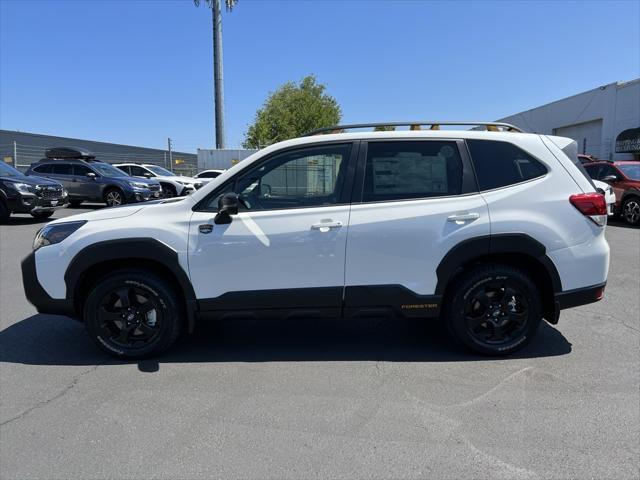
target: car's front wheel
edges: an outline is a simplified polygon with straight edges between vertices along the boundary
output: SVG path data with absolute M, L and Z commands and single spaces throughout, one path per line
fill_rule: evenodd
M 632 225 L 640 225 L 640 197 L 628 197 L 624 202 L 622 208 L 622 216 L 626 222 Z
M 105 192 L 104 197 L 105 203 L 110 207 L 122 205 L 126 203 L 125 197 L 122 191 L 116 188 L 111 188 Z
M 521 349 L 533 338 L 542 318 L 542 309 L 540 295 L 537 287 L 530 277 L 520 270 L 504 265 L 485 265 L 477 267 L 462 275 L 448 291 L 445 301 L 444 315 L 450 332 L 454 338 L 475 352 L 487 355 L 506 355 Z
M 54 211 L 37 211 L 35 212 L 31 212 L 31 214 L 34 218 L 39 219 L 45 219 L 49 218 L 53 215 Z
M 160 354 L 174 344 L 180 335 L 182 311 L 177 293 L 163 278 L 141 270 L 125 270 L 107 276 L 98 281 L 91 291 L 84 306 L 84 321 L 89 335 L 101 349 L 119 358 L 134 359 Z

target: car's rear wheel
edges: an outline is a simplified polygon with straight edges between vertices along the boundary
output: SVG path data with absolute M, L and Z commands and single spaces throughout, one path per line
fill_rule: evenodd
M 114 273 L 99 280 L 89 294 L 84 307 L 84 321 L 89 335 L 101 349 L 119 358 L 134 359 L 160 354 L 174 344 L 180 333 L 182 311 L 177 293 L 164 279 L 141 270 L 128 270 Z
M 36 212 L 31 212 L 31 214 L 34 218 L 39 219 L 44 219 L 49 218 L 53 215 L 54 211 L 38 211 Z
M 533 338 L 542 318 L 542 311 L 540 295 L 535 283 L 523 271 L 504 265 L 486 265 L 477 267 L 461 276 L 451 287 L 446 296 L 444 314 L 451 335 L 468 348 L 478 353 L 489 355 L 506 355 L 521 349 Z
M 640 225 L 640 197 L 628 197 L 624 202 L 622 208 L 622 216 L 626 222 L 632 225 Z
M 106 204 L 110 207 L 122 205 L 126 203 L 125 197 L 122 191 L 116 188 L 111 188 L 106 191 L 104 195 L 104 199 Z

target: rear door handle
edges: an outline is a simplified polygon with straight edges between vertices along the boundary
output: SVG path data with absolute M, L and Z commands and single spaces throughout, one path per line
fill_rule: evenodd
M 475 212 L 470 213 L 456 214 L 447 217 L 447 221 L 452 222 L 457 224 L 461 224 L 472 221 L 476 220 L 481 216 Z
M 312 230 L 318 230 L 323 233 L 330 231 L 331 229 L 342 228 L 342 222 L 338 221 L 333 221 L 329 219 L 327 220 L 322 220 L 320 223 L 312 224 L 311 227 Z

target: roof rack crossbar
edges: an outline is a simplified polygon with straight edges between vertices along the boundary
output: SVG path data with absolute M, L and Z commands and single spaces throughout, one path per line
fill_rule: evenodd
M 521 129 L 513 125 L 502 122 L 482 122 L 454 121 L 410 121 L 408 122 L 386 122 L 338 125 L 316 129 L 305 134 L 302 136 L 310 136 L 328 133 L 345 133 L 344 130 L 381 127 L 394 127 L 405 126 L 409 127 L 413 130 L 418 130 L 422 126 L 429 126 L 431 130 L 437 130 L 441 125 L 454 126 L 485 126 L 487 131 L 500 131 L 501 126 L 503 131 L 523 133 Z

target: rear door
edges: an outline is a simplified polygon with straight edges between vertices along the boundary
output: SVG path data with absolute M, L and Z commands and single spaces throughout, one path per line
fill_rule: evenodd
M 489 218 L 486 204 L 477 190 L 471 165 L 463 142 L 456 139 L 421 140 L 420 139 L 368 141 L 361 150 L 356 183 L 359 188 L 351 208 L 345 275 L 345 312 L 360 311 L 365 307 L 390 307 L 408 316 L 424 316 L 437 315 L 439 308 L 436 269 L 445 255 L 456 245 L 470 238 L 490 235 Z
M 80 195 L 78 188 L 77 182 L 74 182 L 72 164 L 65 162 L 56 162 L 51 164 L 51 170 L 48 176 L 62 184 L 66 188 L 69 193 L 70 197 L 79 197 Z

